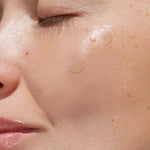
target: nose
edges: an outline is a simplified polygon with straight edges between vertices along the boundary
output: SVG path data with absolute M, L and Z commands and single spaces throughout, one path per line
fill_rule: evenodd
M 20 76 L 19 69 L 13 65 L 9 63 L 7 63 L 4 61 L 0 61 L 0 98 L 1 100 L 11 95 L 17 88 L 19 84 L 20 78 Z

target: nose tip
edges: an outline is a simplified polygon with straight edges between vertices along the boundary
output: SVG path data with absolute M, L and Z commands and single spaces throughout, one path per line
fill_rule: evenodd
M 15 91 L 18 86 L 20 79 L 20 74 L 18 68 L 12 65 L 5 62 L 1 62 L 0 60 L 0 99 L 3 99 L 9 96 Z

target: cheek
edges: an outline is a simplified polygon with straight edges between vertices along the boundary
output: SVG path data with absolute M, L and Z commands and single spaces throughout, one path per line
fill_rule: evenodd
M 74 106 L 79 113 L 82 109 L 83 116 L 91 111 L 92 112 L 96 112 L 101 114 L 105 113 L 109 114 L 117 112 L 124 112 L 138 109 L 139 106 L 138 103 L 148 104 L 144 101 L 140 101 L 146 96 L 144 95 L 150 96 L 148 91 L 150 83 L 149 78 L 150 73 L 148 68 L 150 67 L 149 58 L 149 43 L 148 45 L 149 38 L 145 38 L 145 33 L 143 33 L 136 28 L 136 25 L 139 24 L 139 26 L 144 28 L 144 24 L 134 22 L 133 26 L 127 24 L 122 26 L 121 25 L 116 28 L 115 26 L 110 27 L 108 26 L 97 27 L 86 30 L 84 36 L 80 37 L 79 41 L 76 42 L 80 44 L 74 46 L 74 42 L 70 42 L 73 46 L 71 49 L 74 58 L 69 61 L 68 64 L 71 65 L 72 70 L 79 70 L 77 71 L 72 71 L 67 73 L 68 77 L 67 79 L 70 83 L 70 89 L 69 87 L 70 96 L 73 92 L 76 99 L 73 98 L 69 100 L 76 105 Z M 82 116 L 72 110 L 71 114 L 68 110 L 68 115 L 72 114 L 76 116 Z M 79 55 L 74 55 L 76 51 Z M 150 31 L 146 31 L 147 35 Z M 78 39 L 77 36 L 73 38 Z M 141 108 L 145 109 L 146 107 Z
M 126 105 L 122 105 L 123 101 L 120 101 L 119 97 L 122 96 L 122 97 L 128 93 L 128 89 L 123 88 L 123 83 L 126 78 L 126 74 L 124 74 L 124 68 L 121 67 L 121 56 L 118 54 L 120 53 L 116 45 L 117 42 L 120 44 L 119 40 L 115 38 L 117 34 L 113 28 L 107 26 L 99 27 L 85 29 L 78 32 L 83 34 L 70 37 L 65 37 L 64 43 L 68 43 L 68 45 L 64 44 L 62 47 L 65 54 L 62 55 L 65 66 L 65 72 L 61 73 L 60 80 L 64 80 L 64 84 L 56 90 L 60 89 L 59 90 L 58 95 L 56 99 L 57 103 L 54 111 L 56 112 L 56 107 L 60 109 L 58 113 L 60 118 L 67 117 L 76 119 L 89 117 L 89 114 L 95 112 L 99 115 L 105 113 L 111 114 L 112 112 L 117 110 L 116 107 L 117 105 L 121 105 L 120 109 L 124 107 L 128 108 L 131 104 L 126 101 Z M 57 104 L 61 103 L 61 105 Z
M 52 38 L 49 40 L 43 37 L 40 41 L 26 57 L 24 61 L 26 65 L 20 66 L 23 68 L 26 81 L 31 92 L 42 108 L 55 123 L 59 120 L 68 118 L 71 120 L 80 120 L 89 118 L 91 116 L 97 116 L 105 114 L 109 117 L 116 112 L 124 112 L 124 111 L 136 109 L 134 101 L 131 101 L 131 98 L 136 99 L 135 93 L 139 90 L 138 87 L 139 82 L 135 77 L 136 71 L 140 75 L 142 71 L 138 67 L 139 63 L 138 59 L 141 55 L 144 58 L 147 54 L 142 53 L 137 47 L 146 49 L 148 47 L 143 47 L 144 41 L 142 41 L 135 36 L 136 30 L 132 30 L 132 27 L 126 26 L 115 27 L 115 26 L 94 26 L 86 28 L 80 28 L 79 31 L 74 31 L 73 33 L 64 35 L 58 38 Z M 142 60 L 146 63 L 145 59 Z M 80 35 L 75 33 L 81 33 Z
M 82 30 L 77 33 L 83 33 L 79 35 L 75 34 L 71 36 L 66 35 L 62 37 L 60 37 L 57 41 L 52 38 L 51 40 L 47 40 L 43 37 L 38 44 L 31 50 L 29 54 L 27 53 L 23 62 L 26 62 L 21 66 L 24 71 L 24 76 L 30 90 L 32 94 L 46 113 L 55 119 L 71 118 L 78 119 L 84 119 L 88 118 L 90 114 L 94 112 L 98 113 L 109 112 L 113 110 L 112 100 L 115 96 L 115 91 L 119 90 L 120 81 L 117 80 L 117 74 L 119 77 L 118 64 L 118 60 L 114 57 L 116 53 L 113 48 L 114 38 L 114 31 L 108 25 L 103 27 L 98 27 L 79 30 Z M 104 105 L 108 105 L 107 109 L 105 109 Z

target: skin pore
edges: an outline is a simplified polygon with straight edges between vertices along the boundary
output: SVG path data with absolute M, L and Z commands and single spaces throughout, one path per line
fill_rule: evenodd
M 4 87 L 0 93 L 0 115 L 1 117 L 19 120 L 36 125 L 41 129 L 41 132 L 37 133 L 15 147 L 14 150 L 116 150 L 150 150 L 150 103 L 149 99 L 150 95 L 150 58 L 150 22 L 149 18 L 150 10 L 150 0 L 37 0 L 0 0 L 2 16 L 0 27 L 0 69 L 0 82 L 4 83 Z

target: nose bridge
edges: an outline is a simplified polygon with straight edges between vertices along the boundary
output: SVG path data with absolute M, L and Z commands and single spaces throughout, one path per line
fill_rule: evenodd
M 33 21 L 28 14 L 23 11 L 22 12 L 14 11 L 13 14 L 6 11 L 5 12 L 2 21 L 0 25 L 0 56 L 2 57 L 6 57 L 10 59 L 13 59 L 13 57 L 18 56 L 21 54 L 25 46 L 27 40 L 28 42 L 29 40 L 29 38 L 32 32 L 31 29 L 32 29 Z
M 18 14 L 16 10 L 4 10 L 4 12 L 2 20 L 0 24 L 0 100 L 4 100 L 7 97 L 14 93 L 18 86 L 20 81 L 20 71 L 15 64 L 14 60 L 16 56 L 20 56 L 17 54 L 20 53 L 21 48 L 24 41 L 23 39 L 24 35 L 26 20 L 28 16 L 23 13 L 23 11 Z
M 27 32 L 24 32 L 28 30 L 27 26 L 24 24 L 26 24 L 27 16 L 22 16 L 21 19 L 18 19 L 14 17 L 6 22 L 5 21 L 3 25 L 2 23 L 0 34 L 0 45 L 1 49 L 0 52 L 5 51 L 4 53 L 10 54 L 12 53 L 14 54 L 22 48 L 25 41 L 26 35 Z

